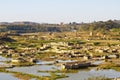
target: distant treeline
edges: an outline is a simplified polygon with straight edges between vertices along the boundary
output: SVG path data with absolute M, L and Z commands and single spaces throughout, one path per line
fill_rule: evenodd
M 67 24 L 46 24 L 30 23 L 31 22 L 26 23 L 22 22 L 22 24 L 19 24 L 19 22 L 16 24 L 17 23 L 13 24 L 15 23 L 9 24 L 10 23 L 5 24 L 1 24 L 0 27 L 0 32 L 4 32 L 8 31 L 18 33 L 25 33 L 40 32 L 57 32 L 72 31 L 105 31 L 116 30 L 114 31 L 118 30 L 119 32 L 120 28 L 120 21 L 118 20 L 113 20 L 115 21 L 110 20 L 109 21 L 105 21 L 104 23 L 103 21 L 88 23 L 77 23 L 75 22 Z

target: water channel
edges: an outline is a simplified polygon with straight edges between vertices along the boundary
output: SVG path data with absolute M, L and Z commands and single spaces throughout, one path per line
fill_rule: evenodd
M 65 74 L 70 77 L 59 79 L 57 80 L 74 80 L 72 79 L 77 80 L 86 80 L 90 77 L 97 76 L 104 76 L 109 78 L 113 78 L 120 77 L 120 72 L 110 69 L 106 70 L 97 70 L 94 68 L 93 68 L 89 70 L 83 69 L 78 71 L 80 72 L 76 73 L 67 73 Z M 7 70 L 13 71 L 26 73 L 35 75 L 40 76 L 49 76 L 49 73 L 47 73 L 37 72 L 40 70 L 52 70 L 59 69 L 59 67 L 54 65 L 45 65 L 46 61 L 45 64 L 43 61 L 41 65 L 39 62 L 40 65 L 31 66 L 27 67 L 16 67 L 8 69 Z M 1 71 L 0 75 L 0 79 L 3 80 L 19 80 L 11 75 L 13 74 L 2 73 Z M 97 64 L 101 62 L 99 62 L 94 63 Z M 47 64 L 49 63 L 48 61 Z M 1 61 L 1 57 L 0 59 Z M 2 64 L 1 62 L 0 64 Z
M 0 80 L 17 80 L 19 79 L 13 76 L 13 75 L 8 73 L 0 72 Z M 3 62 L 5 61 L 9 61 L 10 59 L 5 58 L 1 56 L 0 57 L 0 65 L 6 64 Z
M 13 77 L 13 75 L 12 74 L 4 73 L 0 72 L 0 80 L 19 80 L 17 78 Z

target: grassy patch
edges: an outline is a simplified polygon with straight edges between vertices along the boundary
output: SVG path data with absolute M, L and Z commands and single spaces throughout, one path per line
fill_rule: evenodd
M 19 67 L 24 66 L 31 66 L 36 64 L 29 62 L 24 62 L 22 63 L 13 63 L 13 66 Z
M 104 77 L 105 76 L 101 76 L 97 77 L 91 77 L 86 80 L 112 80 L 112 79 Z
M 51 72 L 50 72 L 50 80 L 55 80 L 61 78 L 63 78 L 68 77 L 63 73 L 60 75 L 55 74 L 57 73 Z
M 72 70 L 68 69 L 70 70 L 46 70 L 42 71 L 44 70 L 40 70 L 37 72 L 49 73 L 47 72 L 52 73 L 77 73 L 79 71 L 77 70 Z
M 112 69 L 118 71 L 120 71 L 120 65 L 115 63 L 116 62 L 105 62 L 105 63 L 98 66 L 99 69 Z
M 37 76 L 35 75 L 24 73 L 12 71 L 9 71 L 4 69 L 0 69 L 0 72 L 9 73 L 11 73 L 16 77 L 23 80 L 29 80 L 33 78 L 35 78 L 39 80 L 50 80 L 50 77 Z

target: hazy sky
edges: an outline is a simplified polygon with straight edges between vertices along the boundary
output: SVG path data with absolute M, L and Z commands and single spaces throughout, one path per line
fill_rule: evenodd
M 42 22 L 54 23 L 65 22 L 65 23 L 72 22 L 88 22 L 105 20 L 114 19 L 119 19 L 120 21 L 120 0 L 0 0 L 0 22 L 9 21 L 7 22 L 20 21 L 30 21 L 43 23 Z

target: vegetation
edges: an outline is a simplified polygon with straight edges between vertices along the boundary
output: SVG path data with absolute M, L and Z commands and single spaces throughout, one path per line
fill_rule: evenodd
M 120 65 L 118 64 L 119 60 L 113 61 L 115 60 L 108 62 L 110 61 L 108 61 L 104 63 L 97 67 L 100 69 L 112 69 L 118 71 L 120 71 Z
M 26 80 L 30 80 L 30 79 L 34 78 L 38 80 L 55 80 L 61 78 L 65 78 L 66 77 L 65 74 L 58 75 L 54 73 L 50 73 L 50 76 L 45 76 L 47 77 L 43 76 L 37 76 L 30 74 L 18 72 L 13 71 L 9 71 L 5 69 L 0 69 L 0 72 L 11 73 L 16 77 L 20 79 Z
M 22 72 L 9 71 L 5 69 L 0 69 L 0 72 L 10 73 L 14 74 L 14 76 L 20 79 L 28 80 L 34 78 L 41 80 L 49 80 L 49 78 L 47 77 L 41 77 L 30 74 L 20 73 Z
M 16 67 L 28 66 L 32 66 L 36 64 L 34 63 L 26 62 L 22 62 L 20 63 L 12 63 L 13 66 Z
M 3 23 L 0 27 L 0 32 L 6 31 L 10 31 L 18 33 L 23 33 L 38 32 L 57 32 L 72 31 L 76 30 L 79 31 L 92 31 L 103 32 L 101 33 L 106 34 L 106 32 L 111 30 L 112 31 L 117 31 L 119 32 L 118 28 L 119 30 L 120 28 L 120 21 L 114 20 L 115 21 L 109 20 L 105 22 L 102 21 L 90 23 L 77 23 L 75 22 L 67 24 L 61 24 L 63 25 L 59 24 L 42 24 L 30 22 L 20 22 L 9 24 L 10 23 L 4 24 Z
M 91 77 L 86 80 L 113 80 L 108 78 L 107 78 L 103 76 L 98 76 L 100 77 Z
M 77 70 L 70 70 L 72 69 L 66 70 L 67 69 L 63 70 L 46 70 L 42 71 L 44 70 L 40 70 L 37 72 L 42 72 L 45 73 L 43 72 L 47 73 L 45 72 L 54 73 L 77 73 L 79 71 Z
M 60 75 L 56 75 L 56 73 L 50 72 L 50 80 L 55 80 L 60 78 L 64 78 L 67 77 L 67 75 L 66 77 L 64 73 L 63 73 Z
M 48 24 L 30 23 L 26 22 L 20 23 L 5 24 L 0 26 L 0 48 L 1 52 L 0 52 L 2 56 L 12 58 L 11 62 L 13 61 L 12 65 L 21 67 L 22 66 L 30 66 L 35 65 L 37 61 L 41 60 L 50 61 L 54 61 L 54 59 L 59 65 L 59 61 L 57 62 L 57 60 L 76 60 L 82 61 L 84 59 L 88 60 L 91 59 L 106 59 L 106 55 L 108 58 L 110 54 L 111 55 L 115 58 L 119 58 L 115 56 L 120 56 L 120 21 L 114 21 L 110 20 L 104 22 L 102 21 L 90 23 L 76 23 L 62 24 Z M 0 69 L 1 72 L 13 73 L 17 78 L 28 80 L 32 78 L 35 78 L 39 80 L 57 80 L 55 79 L 66 77 L 64 73 L 76 73 L 79 71 L 77 70 L 55 70 L 43 71 L 39 70 L 38 72 L 41 72 L 50 73 L 50 76 L 44 77 L 37 76 L 29 74 L 20 73 L 18 72 L 8 71 L 4 69 Z M 98 66 L 98 69 L 114 69 L 118 71 L 120 71 L 119 64 L 115 64 L 118 62 L 116 61 L 109 61 L 105 63 Z M 87 80 L 110 80 L 104 77 L 96 77 L 94 78 L 90 78 Z M 62 75 L 57 75 L 57 73 L 59 73 Z M 49 64 L 53 64 L 55 63 L 51 63 Z M 11 61 L 7 62 L 10 63 L 10 62 Z

